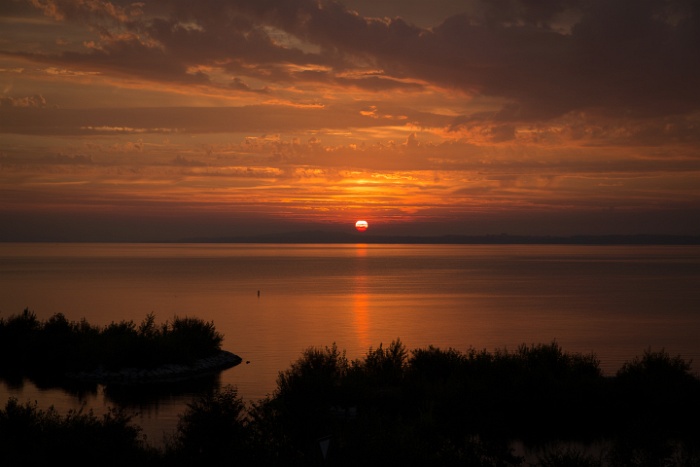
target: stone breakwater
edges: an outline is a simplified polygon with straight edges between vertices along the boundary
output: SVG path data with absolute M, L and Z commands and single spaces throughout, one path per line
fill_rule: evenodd
M 222 351 L 216 355 L 200 359 L 191 365 L 177 364 L 168 364 L 153 368 L 125 368 L 115 371 L 111 371 L 100 368 L 93 371 L 71 373 L 66 376 L 75 381 L 102 384 L 143 384 L 175 382 L 193 378 L 223 370 L 240 364 L 242 360 L 239 356 L 227 351 Z

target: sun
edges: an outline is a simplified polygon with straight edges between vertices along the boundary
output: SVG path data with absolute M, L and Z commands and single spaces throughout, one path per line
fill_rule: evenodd
M 355 223 L 355 227 L 358 231 L 363 232 L 367 230 L 368 226 L 368 222 L 364 220 L 359 220 Z

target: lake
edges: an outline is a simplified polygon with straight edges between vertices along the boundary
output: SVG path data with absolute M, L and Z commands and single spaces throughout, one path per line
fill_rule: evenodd
M 409 350 L 431 345 L 445 349 L 515 350 L 519 344 L 559 343 L 564 351 L 597 355 L 606 374 L 613 375 L 625 362 L 643 354 L 645 349 L 664 350 L 688 360 L 700 360 L 700 246 L 470 245 L 277 244 L 36 244 L 0 243 L 0 319 L 31 309 L 41 321 L 61 312 L 71 321 L 87 320 L 93 326 L 131 320 L 138 324 L 151 312 L 159 324 L 178 317 L 196 317 L 212 322 L 224 337 L 223 348 L 241 356 L 244 362 L 202 385 L 235 385 L 245 401 L 254 401 L 274 392 L 277 373 L 288 368 L 306 348 L 336 345 L 351 359 L 362 358 L 369 348 L 400 339 Z M 124 397 L 98 388 L 97 392 L 73 394 L 54 388 L 38 388 L 26 381 L 19 384 L 0 380 L 0 404 L 11 397 L 65 410 L 85 407 L 99 413 L 118 403 L 137 413 L 135 420 L 156 446 L 175 427 L 178 416 L 201 388 L 196 384 L 163 393 Z

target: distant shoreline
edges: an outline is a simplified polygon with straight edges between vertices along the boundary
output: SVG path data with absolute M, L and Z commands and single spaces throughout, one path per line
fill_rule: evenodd
M 700 235 L 664 235 L 660 234 L 608 235 L 576 235 L 566 236 L 497 234 L 479 235 L 406 236 L 400 235 L 375 235 L 357 232 L 305 231 L 243 236 L 208 237 L 189 237 L 172 240 L 136 239 L 117 239 L 107 240 L 91 239 L 69 240 L 64 239 L 0 240 L 0 243 L 56 243 L 60 244 L 99 243 L 111 244 L 124 243 L 167 244 L 187 243 L 198 244 L 219 244 L 223 243 L 240 244 L 390 244 L 489 245 L 664 245 L 691 246 L 700 245 Z
M 585 235 L 563 236 L 526 236 L 502 234 L 498 235 L 454 235 L 432 236 L 389 236 L 371 235 L 356 233 L 338 233 L 318 231 L 306 232 L 230 237 L 196 237 L 179 240 L 183 243 L 289 243 L 293 244 L 306 243 L 329 243 L 406 244 L 479 244 L 500 245 L 513 244 L 570 245 L 700 245 L 700 236 L 660 235 Z

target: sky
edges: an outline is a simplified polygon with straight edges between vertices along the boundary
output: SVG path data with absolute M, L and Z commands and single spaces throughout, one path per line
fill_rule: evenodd
M 700 235 L 700 4 L 695 0 L 111 0 L 3 0 L 0 4 L 0 241 L 172 241 L 195 237 L 223 237 L 311 230 L 352 231 L 357 219 L 365 219 L 376 235 L 565 235 L 648 234 Z

